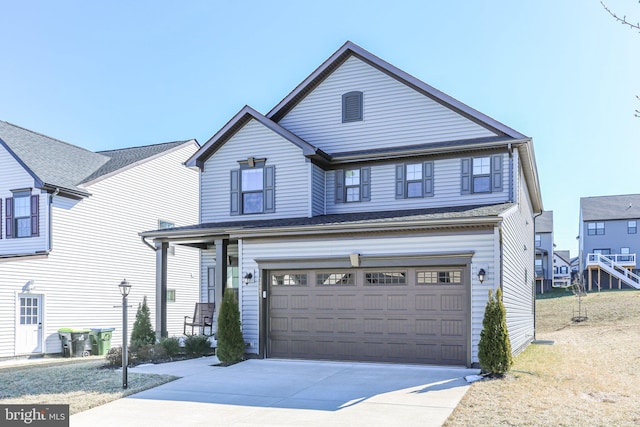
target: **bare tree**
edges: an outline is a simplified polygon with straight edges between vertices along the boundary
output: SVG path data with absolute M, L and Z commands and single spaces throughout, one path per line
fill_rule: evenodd
M 629 26 L 630 28 L 638 30 L 640 33 L 640 22 L 635 23 L 635 24 L 627 20 L 626 14 L 622 17 L 620 17 L 614 12 L 610 9 L 607 6 L 602 0 L 601 3 L 604 9 L 616 20 L 622 24 L 625 25 Z
M 640 21 L 635 24 L 628 20 L 627 19 L 626 15 L 621 17 L 619 16 L 609 8 L 607 6 L 602 0 L 601 4 L 606 11 L 617 21 L 624 25 L 628 26 L 632 29 L 638 30 L 640 33 Z M 634 117 L 640 117 L 640 109 L 636 109 L 634 112 Z M 635 97 L 640 101 L 640 95 Z M 637 2 L 640 3 L 640 0 Z

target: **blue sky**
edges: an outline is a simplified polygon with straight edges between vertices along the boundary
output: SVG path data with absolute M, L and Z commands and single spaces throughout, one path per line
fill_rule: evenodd
M 0 37 L 3 57 L 0 66 L 0 119 L 95 151 L 194 138 L 202 144 L 247 103 L 265 114 L 348 39 L 405 71 L 520 132 L 533 137 L 545 209 L 554 211 L 556 249 L 570 249 L 577 256 L 579 197 L 640 192 L 640 118 L 633 118 L 633 111 L 640 106 L 634 95 L 640 94 L 640 33 L 614 22 L 597 0 L 481 1 L 293 1 L 143 1 L 129 2 L 43 1 L 11 2 L 0 1 Z M 640 21 L 640 4 L 635 0 L 607 0 L 609 8 Z

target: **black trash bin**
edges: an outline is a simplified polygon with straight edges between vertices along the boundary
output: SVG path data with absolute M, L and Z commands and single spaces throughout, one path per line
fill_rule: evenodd
M 91 342 L 89 336 L 91 329 L 67 328 L 60 328 L 58 331 L 60 339 L 62 340 L 63 356 L 68 357 L 80 357 L 89 356 L 91 353 Z

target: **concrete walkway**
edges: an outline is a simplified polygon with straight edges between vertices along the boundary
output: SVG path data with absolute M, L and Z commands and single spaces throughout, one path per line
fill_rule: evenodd
M 228 367 L 214 367 L 215 357 L 180 362 L 131 368 L 129 372 L 144 372 L 178 375 L 180 379 L 72 416 L 70 420 L 71 427 L 90 426 L 213 426 L 397 426 L 441 426 L 457 405 L 469 386 L 463 376 L 480 372 L 473 369 L 384 364 L 273 360 L 250 360 Z

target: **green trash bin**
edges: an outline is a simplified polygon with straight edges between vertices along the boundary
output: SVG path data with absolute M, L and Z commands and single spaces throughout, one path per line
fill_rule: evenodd
M 91 330 L 89 329 L 75 328 L 60 328 L 58 331 L 62 344 L 63 350 L 62 352 L 64 357 L 83 357 L 91 354 L 91 343 L 89 337 Z
M 92 328 L 90 334 L 92 355 L 106 355 L 111 347 L 111 342 L 112 334 L 115 328 Z

